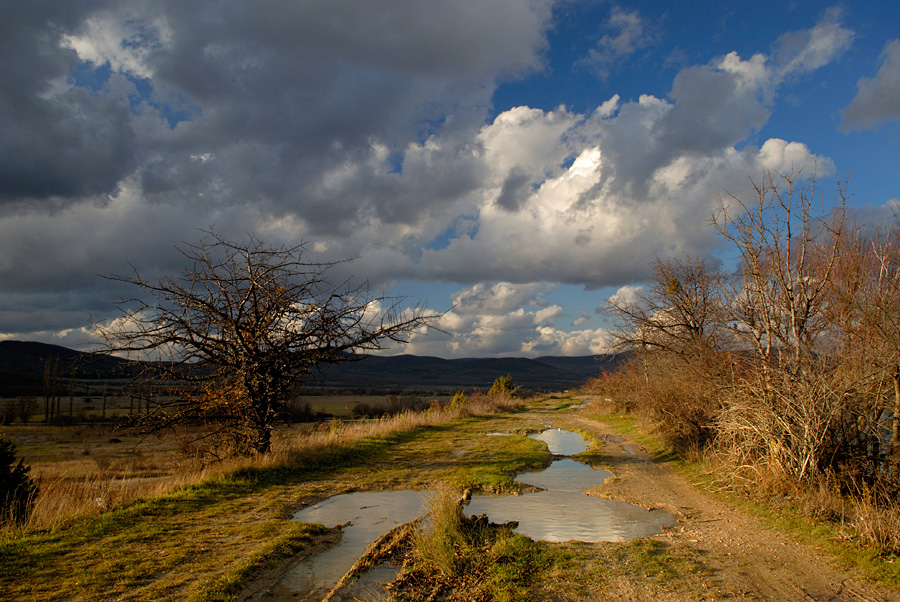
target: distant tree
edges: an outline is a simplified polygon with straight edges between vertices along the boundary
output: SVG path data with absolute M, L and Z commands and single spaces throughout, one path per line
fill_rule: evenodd
M 16 447 L 12 442 L 8 441 L 0 433 L 0 518 L 0 522 L 7 520 L 18 523 L 24 522 L 27 518 L 38 491 L 38 487 L 28 474 L 31 469 L 20 459 L 16 461 Z
M 271 247 L 252 235 L 246 242 L 231 242 L 210 231 L 199 242 L 180 249 L 189 264 L 178 277 L 165 277 L 153 283 L 135 271 L 131 276 L 109 276 L 111 280 L 132 284 L 139 289 L 140 298 L 118 302 L 124 316 L 100 328 L 106 340 L 108 352 L 132 354 L 144 358 L 154 353 L 154 373 L 158 380 L 182 383 L 171 400 L 161 399 L 151 418 L 154 427 L 199 420 L 215 422 L 220 430 L 233 436 L 241 453 L 267 453 L 271 446 L 271 433 L 276 418 L 298 384 L 308 378 L 317 365 L 360 359 L 364 352 L 382 349 L 387 342 L 405 342 L 413 331 L 432 325 L 438 315 L 419 306 L 401 311 L 401 299 L 369 296 L 366 288 L 330 284 L 325 275 L 335 263 L 314 263 L 303 260 L 304 245 Z
M 32 396 L 22 396 L 18 398 L 17 407 L 18 414 L 20 419 L 23 424 L 27 424 L 30 420 L 33 414 L 37 411 L 38 405 L 38 401 Z
M 638 351 L 656 351 L 679 358 L 693 368 L 705 368 L 710 356 L 725 345 L 728 336 L 721 294 L 725 275 L 719 270 L 708 266 L 702 259 L 686 256 L 682 259 L 657 260 L 653 267 L 654 272 L 646 291 L 639 293 L 636 298 L 627 300 L 611 299 L 606 310 L 616 319 L 619 328 L 615 334 L 618 348 Z

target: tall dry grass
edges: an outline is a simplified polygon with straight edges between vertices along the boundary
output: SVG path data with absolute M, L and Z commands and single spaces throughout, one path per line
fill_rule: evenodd
M 122 476 L 122 471 L 102 470 L 107 460 L 94 459 L 98 467 L 89 474 L 74 476 L 63 473 L 38 479 L 39 491 L 27 521 L 21 525 L 8 524 L 2 528 L 7 536 L 31 529 L 53 528 L 74 517 L 95 515 L 121 507 L 136 500 L 167 495 L 208 480 L 229 475 L 242 470 L 262 470 L 293 465 L 314 458 L 351 450 L 366 438 L 383 438 L 395 433 L 441 424 L 468 416 L 485 415 L 513 409 L 523 402 L 509 393 L 489 396 L 476 394 L 460 405 L 434 403 L 423 411 L 408 410 L 395 415 L 376 419 L 344 421 L 338 420 L 311 427 L 283 427 L 275 431 L 272 452 L 266 455 L 229 457 L 213 463 L 182 444 L 182 455 L 178 461 L 156 466 L 149 476 Z
M 456 577 L 465 567 L 465 556 L 462 552 L 471 545 L 470 535 L 467 531 L 472 527 L 468 524 L 460 502 L 460 492 L 445 483 L 440 483 L 435 492 L 428 500 L 428 514 L 415 531 L 413 536 L 415 549 L 421 560 L 435 568 L 445 576 Z
M 687 373 L 668 369 L 665 362 L 651 363 L 634 362 L 615 372 L 593 380 L 584 389 L 599 398 L 593 405 L 599 413 L 624 412 L 636 415 L 660 437 L 670 450 L 703 466 L 709 488 L 734 492 L 773 508 L 835 527 L 839 537 L 885 554 L 900 554 L 900 503 L 883 488 L 856 481 L 847 472 L 784 470 L 789 461 L 800 468 L 808 464 L 822 442 L 815 440 L 793 449 L 797 455 L 787 456 L 789 449 L 779 443 L 787 438 L 776 429 L 785 425 L 770 422 L 771 413 L 760 410 L 749 411 L 746 400 L 753 391 L 743 388 L 720 390 L 716 398 L 705 383 L 699 383 Z M 811 395 L 810 400 L 818 400 L 819 416 L 807 411 L 810 420 L 827 419 L 826 394 Z M 797 413 L 814 403 L 799 408 L 801 398 L 792 400 L 798 407 L 792 409 Z M 734 429 L 742 429 L 743 437 L 734 437 Z M 734 413 L 739 413 L 743 421 L 736 421 Z M 785 399 L 780 407 L 789 405 Z

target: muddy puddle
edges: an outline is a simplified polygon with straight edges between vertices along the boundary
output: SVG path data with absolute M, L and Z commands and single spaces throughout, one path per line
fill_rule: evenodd
M 559 542 L 573 540 L 589 542 L 619 541 L 656 534 L 664 527 L 675 525 L 675 517 L 662 511 L 653 511 L 621 502 L 590 496 L 582 492 L 599 485 L 613 474 L 571 459 L 555 460 L 548 468 L 540 471 L 522 473 L 515 480 L 521 483 L 538 487 L 545 491 L 509 496 L 476 495 L 472 499 L 465 513 L 477 515 L 486 514 L 493 523 L 518 522 L 517 532 L 536 540 Z M 529 437 L 546 442 L 549 451 L 555 455 L 574 455 L 586 450 L 590 446 L 579 434 L 559 429 L 549 429 Z
M 334 496 L 294 514 L 293 520 L 322 524 L 328 527 L 344 525 L 341 543 L 323 553 L 304 560 L 282 578 L 262 599 L 269 601 L 304 601 L 321 600 L 350 569 L 368 545 L 395 527 L 412 521 L 424 515 L 429 491 L 387 491 L 383 492 L 359 492 Z
M 618 541 L 655 534 L 676 522 L 673 516 L 661 511 L 653 511 L 621 502 L 590 496 L 582 492 L 600 484 L 612 474 L 571 459 L 556 459 L 547 469 L 519 474 L 515 481 L 543 490 L 511 496 L 474 495 L 465 510 L 466 515 L 486 515 L 495 523 L 518 522 L 517 531 L 533 539 L 556 542 L 573 540 L 589 542 Z M 395 527 L 413 521 L 425 514 L 429 491 L 388 491 L 384 492 L 363 492 L 338 495 L 296 513 L 293 520 L 318 523 L 331 527 L 343 525 L 343 538 L 338 545 L 321 554 L 303 561 L 276 584 L 262 599 L 269 601 L 295 600 L 321 600 L 350 569 L 369 544 Z M 545 442 L 554 456 L 576 455 L 590 446 L 579 434 L 559 429 L 549 429 L 529 437 Z M 377 600 L 380 583 L 390 582 L 396 575 L 396 569 L 384 566 L 385 576 L 366 575 L 363 599 Z M 358 598 L 359 592 L 354 592 L 350 598 L 334 597 L 335 601 Z
M 575 455 L 588 449 L 589 445 L 580 434 L 566 430 L 550 428 L 539 433 L 529 435 L 529 438 L 542 441 L 546 444 L 551 454 L 569 456 Z

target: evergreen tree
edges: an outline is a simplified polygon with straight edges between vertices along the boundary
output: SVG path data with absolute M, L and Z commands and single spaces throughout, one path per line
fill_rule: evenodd
M 30 468 L 20 459 L 16 463 L 16 447 L 12 442 L 8 441 L 0 433 L 0 516 L 17 523 L 25 521 L 37 495 L 38 489 L 32 478 L 28 475 Z

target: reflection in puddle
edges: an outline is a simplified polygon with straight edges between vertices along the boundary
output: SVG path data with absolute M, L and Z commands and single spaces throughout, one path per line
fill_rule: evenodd
M 498 523 L 518 521 L 517 532 L 535 540 L 558 542 L 573 540 L 589 542 L 610 541 L 619 541 L 656 534 L 664 527 L 675 524 L 674 517 L 662 511 L 653 511 L 621 502 L 593 497 L 579 492 L 563 491 L 545 491 L 514 496 L 474 496 L 465 513 L 477 515 L 487 514 L 492 522 Z
M 656 534 L 664 527 L 674 525 L 674 517 L 665 512 L 653 511 L 621 502 L 593 497 L 580 492 L 598 485 L 613 474 L 567 458 L 553 462 L 546 470 L 521 474 L 515 481 L 547 490 L 515 496 L 474 496 L 466 512 L 474 515 L 487 514 L 492 522 L 518 521 L 517 532 L 536 540 L 553 541 L 619 541 Z M 530 437 L 546 442 L 552 454 L 573 455 L 585 450 L 589 446 L 578 433 L 552 429 Z
M 266 596 L 264 600 L 320 600 L 346 573 L 363 553 L 368 545 L 395 527 L 412 521 L 424 515 L 429 491 L 386 491 L 382 492 L 360 492 L 334 496 L 294 514 L 293 519 L 305 522 L 318 523 L 331 527 L 351 521 L 343 530 L 343 537 L 339 544 L 323 553 L 303 561 L 281 579 Z
M 569 459 L 555 461 L 546 469 L 540 471 L 523 473 L 514 480 L 518 482 L 548 490 L 558 491 L 579 492 L 598 486 L 613 475 L 607 471 L 595 469 L 586 464 Z
M 487 514 L 493 522 L 519 521 L 518 532 L 536 540 L 553 541 L 618 541 L 655 534 L 665 527 L 675 524 L 674 517 L 662 511 L 651 511 L 621 502 L 589 496 L 581 492 L 600 484 L 612 474 L 570 459 L 556 460 L 545 470 L 521 474 L 515 481 L 541 488 L 546 491 L 509 496 L 475 495 L 467 508 L 467 514 Z M 387 491 L 354 493 L 335 496 L 295 514 L 294 520 L 334 526 L 350 522 L 344 529 L 341 543 L 322 554 L 305 560 L 280 580 L 262 599 L 268 601 L 291 600 L 321 600 L 350 569 L 368 545 L 395 527 L 412 521 L 424 515 L 430 491 Z M 396 567 L 382 566 L 341 593 L 351 597 L 334 597 L 335 601 L 346 599 L 380 599 L 379 584 L 391 581 L 396 575 Z M 574 455 L 590 447 L 579 434 L 557 429 L 551 429 L 529 437 L 545 442 L 554 455 Z
M 540 433 L 529 435 L 529 438 L 545 442 L 551 454 L 560 455 L 575 455 L 588 449 L 589 445 L 580 434 L 559 429 L 549 429 Z

